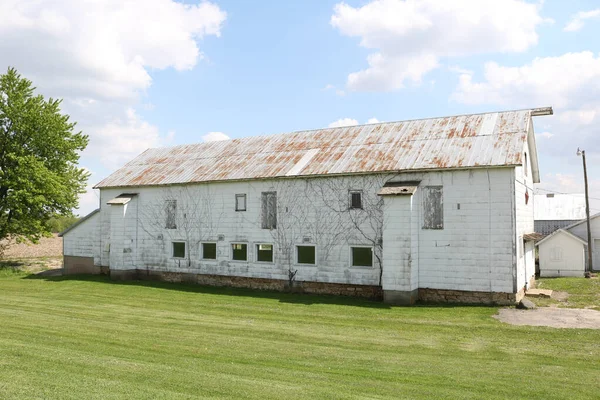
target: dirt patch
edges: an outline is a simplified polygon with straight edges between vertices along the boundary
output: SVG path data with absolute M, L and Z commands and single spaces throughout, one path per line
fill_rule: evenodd
M 560 328 L 577 328 L 600 329 L 600 311 L 585 309 L 572 309 L 548 307 L 543 307 L 532 310 L 521 310 L 509 308 L 500 309 L 498 314 L 494 315 L 495 318 L 505 323 L 515 325 L 542 326 Z
M 49 238 L 41 238 L 38 244 L 24 243 L 19 244 L 11 243 L 6 251 L 5 250 L 4 258 L 9 259 L 34 258 L 45 257 L 62 257 L 62 245 L 63 239 L 55 234 Z

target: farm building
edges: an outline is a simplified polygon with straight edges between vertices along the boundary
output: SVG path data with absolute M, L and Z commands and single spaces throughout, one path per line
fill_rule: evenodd
M 533 208 L 532 185 L 540 181 L 532 116 L 552 114 L 551 108 L 510 111 L 342 127 L 161 148 L 147 150 L 95 186 L 100 189 L 100 209 L 64 234 L 65 270 L 98 272 L 106 268 L 114 279 L 157 279 L 280 290 L 291 287 L 309 293 L 327 293 L 378 298 L 393 304 L 412 304 L 417 300 L 509 304 L 519 300 L 534 278 Z
M 588 268 L 588 249 L 587 225 L 584 219 L 556 231 L 536 244 L 539 248 L 539 265 L 541 277 L 579 276 L 582 277 Z M 594 270 L 597 270 L 600 263 L 600 214 L 596 214 L 590 218 L 590 228 L 592 240 L 592 258 Z
M 583 194 L 562 194 L 548 193 L 546 194 L 538 194 L 534 195 L 534 228 L 535 232 L 545 235 L 549 235 L 559 229 L 564 228 L 585 218 L 585 198 Z

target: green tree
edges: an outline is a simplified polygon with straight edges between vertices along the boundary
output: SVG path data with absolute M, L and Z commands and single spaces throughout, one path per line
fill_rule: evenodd
M 60 113 L 61 100 L 51 99 L 45 100 L 43 96 L 35 94 L 32 82 L 20 76 L 15 69 L 9 68 L 6 74 L 0 75 L 0 239 L 13 238 L 19 241 L 29 240 L 36 243 L 40 237 L 50 235 L 49 219 L 57 215 L 71 216 L 73 208 L 77 207 L 79 194 L 83 192 L 89 175 L 85 170 L 78 167 L 79 154 L 88 145 L 88 136 L 74 131 L 75 123 L 69 121 L 69 116 Z

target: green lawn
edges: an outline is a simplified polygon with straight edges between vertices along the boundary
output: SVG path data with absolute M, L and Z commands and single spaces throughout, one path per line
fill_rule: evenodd
M 388 307 L 380 303 L 332 297 L 284 294 L 159 283 L 114 283 L 102 277 L 32 278 L 5 269 L 0 276 L 0 399 L 47 399 L 248 398 L 252 399 L 435 398 L 461 399 L 526 398 L 556 399 L 597 398 L 600 388 L 600 331 L 508 326 L 490 318 L 498 309 L 485 307 Z
M 536 286 L 541 289 L 550 289 L 556 291 L 566 292 L 569 294 L 567 299 L 563 301 L 559 301 L 552 299 L 547 299 L 541 298 L 535 299 L 536 304 L 542 306 L 555 305 L 559 307 L 572 308 L 583 308 L 585 307 L 600 310 L 600 279 L 596 278 L 592 279 L 576 278 L 543 278 L 536 281 Z

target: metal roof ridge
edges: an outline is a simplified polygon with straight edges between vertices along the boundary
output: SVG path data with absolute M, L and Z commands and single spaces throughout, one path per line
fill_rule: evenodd
M 547 107 L 539 107 L 535 108 L 526 108 L 509 110 L 493 111 L 474 113 L 466 113 L 462 114 L 428 117 L 407 119 L 403 120 L 385 121 L 374 123 L 369 123 L 345 126 L 337 127 L 325 127 L 309 129 L 270 133 L 262 134 L 251 136 L 246 136 L 238 138 L 232 138 L 222 141 L 238 141 L 250 139 L 291 134 L 315 132 L 325 130 L 330 130 L 361 127 L 375 125 L 379 125 L 401 123 L 409 122 L 430 120 L 470 116 L 484 115 L 498 113 L 524 112 L 527 111 L 531 112 L 538 109 Z M 211 143 L 216 143 L 214 142 L 193 142 L 195 143 L 182 144 L 171 146 L 154 147 L 146 149 L 145 151 L 159 149 L 173 149 L 181 147 Z M 483 136 L 492 136 L 490 135 L 480 135 Z

